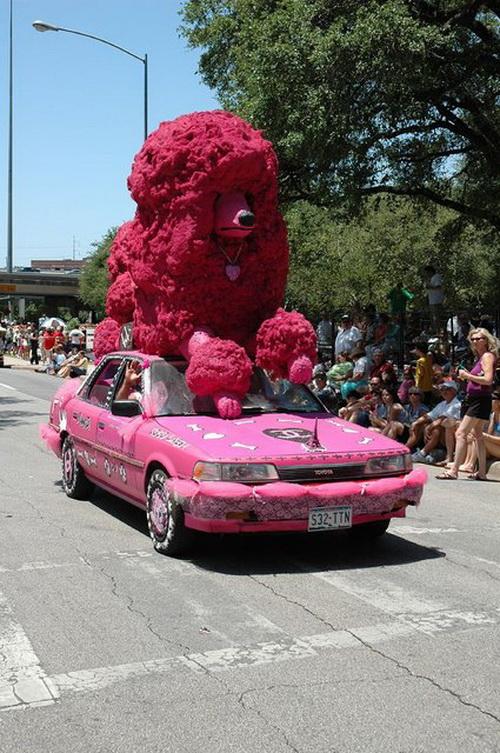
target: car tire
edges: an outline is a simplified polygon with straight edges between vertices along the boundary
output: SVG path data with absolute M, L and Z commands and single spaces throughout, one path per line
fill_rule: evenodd
M 183 508 L 174 502 L 167 488 L 168 474 L 162 469 L 156 469 L 152 473 L 148 483 L 146 495 L 147 503 L 147 521 L 149 531 L 155 550 L 166 555 L 177 557 L 186 554 L 193 541 L 193 532 L 185 527 Z
M 62 486 L 67 496 L 73 499 L 81 500 L 88 499 L 93 489 L 93 485 L 88 479 L 78 461 L 75 447 L 71 438 L 67 436 L 64 440 L 62 450 Z
M 352 527 L 349 532 L 351 536 L 357 540 L 367 542 L 376 540 L 385 534 L 390 524 L 390 519 L 382 520 L 356 525 Z

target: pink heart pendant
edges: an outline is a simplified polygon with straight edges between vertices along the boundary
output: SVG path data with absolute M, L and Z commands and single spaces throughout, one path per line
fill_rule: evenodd
M 227 264 L 225 267 L 225 271 L 226 275 L 231 282 L 237 280 L 240 274 L 240 266 L 237 264 Z

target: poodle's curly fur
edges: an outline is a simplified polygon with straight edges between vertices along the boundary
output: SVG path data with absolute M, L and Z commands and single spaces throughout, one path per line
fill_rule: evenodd
M 96 328 L 95 351 L 98 357 L 118 347 L 120 325 L 133 320 L 134 346 L 145 353 L 164 355 L 184 354 L 191 358 L 186 380 L 195 394 L 231 395 L 223 403 L 225 416 L 238 415 L 238 402 L 248 389 L 251 370 L 250 358 L 279 375 L 307 382 L 317 350 L 314 329 L 300 314 L 281 311 L 288 267 L 287 233 L 277 203 L 277 161 L 271 144 L 260 133 L 238 117 L 225 111 L 193 113 L 162 124 L 149 136 L 134 161 L 127 185 L 138 207 L 134 219 L 121 227 L 113 244 L 108 264 L 111 283 L 105 307 L 109 318 Z M 255 218 L 255 227 L 240 239 L 220 237 L 215 226 L 217 201 L 235 191 L 244 195 Z M 239 267 L 237 279 L 229 279 L 226 267 L 232 262 Z M 295 363 L 302 356 L 302 366 Z

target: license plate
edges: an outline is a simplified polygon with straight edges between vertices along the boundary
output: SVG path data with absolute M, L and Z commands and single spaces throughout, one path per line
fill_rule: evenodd
M 316 508 L 309 511 L 308 531 L 316 531 L 348 528 L 352 528 L 352 507 L 346 506 L 339 506 L 328 508 Z

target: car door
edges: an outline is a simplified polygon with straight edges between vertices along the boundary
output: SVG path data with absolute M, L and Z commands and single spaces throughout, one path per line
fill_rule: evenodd
M 87 475 L 95 480 L 99 479 L 102 466 L 102 460 L 99 456 L 99 452 L 97 444 L 97 427 L 98 419 L 101 408 L 105 403 L 113 380 L 121 364 L 122 359 L 116 358 L 110 359 L 105 359 L 94 372 L 88 382 L 84 385 L 77 398 L 69 402 L 65 420 L 67 424 L 67 429 L 74 442 L 78 460 Z
M 81 450 L 80 462 L 96 480 L 104 482 L 108 485 L 113 485 L 105 471 L 106 465 L 106 456 L 103 450 L 101 434 L 99 427 L 102 414 L 110 404 L 124 360 L 124 356 L 112 356 L 105 359 L 99 366 L 94 373 L 91 380 L 82 394 L 82 407 L 93 418 L 87 434 L 83 439 Z M 77 416 L 76 422 L 82 419 Z
M 126 365 L 132 360 L 141 360 L 134 358 L 124 358 L 114 379 L 113 386 L 97 417 L 96 432 L 96 441 L 102 461 L 100 465 L 100 473 L 102 481 L 105 485 L 110 486 L 120 495 L 131 496 L 139 499 L 143 499 L 142 476 L 140 472 L 142 465 L 134 456 L 135 443 L 133 439 L 134 430 L 142 420 L 141 416 L 129 417 L 114 415 L 111 410 L 112 401 L 122 382 Z M 141 378 L 141 392 L 144 388 L 144 378 Z

